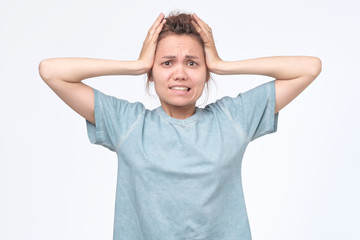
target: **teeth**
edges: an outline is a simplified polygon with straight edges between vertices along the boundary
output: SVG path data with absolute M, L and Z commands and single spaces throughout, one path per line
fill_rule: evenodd
M 185 87 L 171 87 L 171 89 L 176 90 L 184 91 L 188 91 L 189 88 Z

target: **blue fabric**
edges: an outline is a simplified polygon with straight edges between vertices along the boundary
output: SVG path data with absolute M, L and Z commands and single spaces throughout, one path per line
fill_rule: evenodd
M 277 114 L 275 114 L 275 93 L 274 80 L 240 94 L 236 98 L 225 97 L 203 108 L 197 108 L 194 115 L 184 120 L 175 119 L 167 115 L 161 107 L 149 111 L 140 103 L 132 103 L 109 96 L 95 90 L 95 118 L 96 126 L 87 121 L 87 128 L 90 141 L 104 146 L 117 153 L 118 159 L 118 172 L 114 228 L 114 240 L 175 240 L 186 239 L 209 240 L 250 240 L 251 234 L 244 200 L 241 176 L 241 165 L 243 154 L 249 142 L 263 135 L 277 131 Z

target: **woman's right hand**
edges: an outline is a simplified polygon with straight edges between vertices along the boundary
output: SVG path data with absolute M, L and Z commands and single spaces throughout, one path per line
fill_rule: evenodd
M 144 73 L 147 73 L 152 68 L 154 61 L 157 44 L 157 41 L 160 33 L 163 28 L 164 24 L 166 21 L 165 17 L 163 13 L 161 13 L 157 18 L 156 20 L 149 30 L 142 47 L 138 61 L 141 65 L 144 70 Z
M 74 110 L 90 122 L 95 124 L 94 104 L 94 92 L 92 88 L 82 83 L 82 80 L 93 77 L 111 75 L 140 75 L 149 72 L 153 65 L 156 50 L 157 40 L 165 22 L 164 14 L 160 14 L 150 29 L 146 38 L 143 44 L 139 59 L 135 61 L 126 61 L 84 58 L 67 58 L 47 59 L 42 61 L 39 66 L 39 72 L 42 78 L 57 95 L 68 105 Z

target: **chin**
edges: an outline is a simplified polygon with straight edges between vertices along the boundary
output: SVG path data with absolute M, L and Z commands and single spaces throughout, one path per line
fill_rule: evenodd
M 170 107 L 181 108 L 189 108 L 194 107 L 194 109 L 196 105 L 196 101 L 195 103 L 193 102 L 177 101 L 161 101 L 162 106 L 163 105 L 166 105 Z

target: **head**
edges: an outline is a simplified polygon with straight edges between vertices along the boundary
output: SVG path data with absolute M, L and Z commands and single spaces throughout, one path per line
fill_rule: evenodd
M 166 23 L 165 23 L 163 28 L 159 35 L 158 39 L 158 43 L 164 38 L 167 36 L 171 35 L 184 36 L 190 36 L 192 37 L 201 44 L 201 45 L 204 50 L 204 43 L 201 37 L 198 33 L 194 27 L 191 22 L 192 18 L 190 14 L 180 13 L 170 13 L 166 18 Z M 148 82 L 149 84 L 149 80 L 152 75 L 152 69 L 151 71 L 147 73 L 148 78 Z M 210 73 L 208 69 L 207 72 L 206 81 L 209 81 L 210 77 Z M 204 54 L 205 56 L 205 51 Z
M 190 14 L 185 14 L 171 14 L 167 17 L 163 28 L 158 38 L 157 48 L 153 67 L 148 74 L 148 79 L 147 86 L 150 82 L 154 82 L 156 91 L 161 101 L 162 93 L 159 84 L 164 82 L 166 78 L 171 79 L 169 84 L 170 87 L 174 85 L 194 86 L 194 94 L 192 101 L 196 101 L 200 97 L 210 78 L 210 73 L 206 65 L 205 60 L 204 43 L 201 37 L 197 32 L 191 22 L 192 18 Z M 197 88 L 200 82 L 202 82 L 202 88 Z M 199 95 L 200 90 L 201 90 L 201 94 Z

